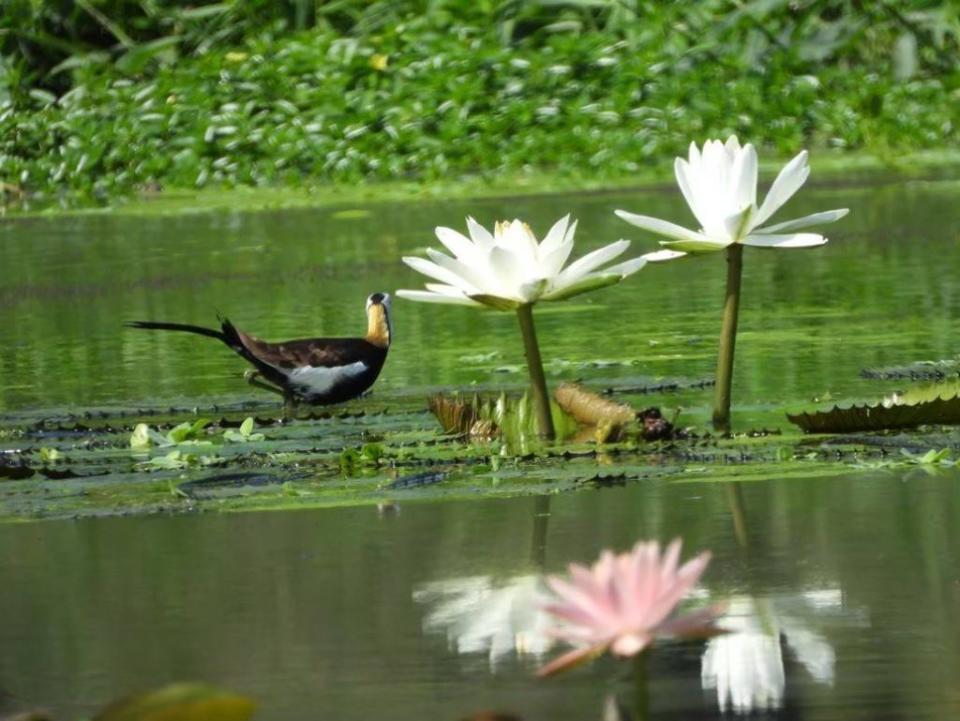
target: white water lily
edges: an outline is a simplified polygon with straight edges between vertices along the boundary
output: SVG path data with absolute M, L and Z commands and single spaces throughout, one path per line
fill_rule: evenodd
M 691 142 L 688 159 L 677 158 L 675 162 L 676 179 L 687 203 L 700 225 L 699 230 L 694 231 L 664 220 L 620 210 L 614 212 L 626 222 L 671 240 L 660 242 L 665 249 L 642 257 L 653 262 L 671 260 L 685 255 L 719 251 L 736 244 L 768 248 L 802 248 L 823 245 L 828 239 L 817 233 L 795 231 L 838 220 L 848 214 L 848 209 L 829 210 L 770 225 L 764 225 L 803 185 L 810 173 L 807 150 L 800 152 L 781 170 L 761 204 L 757 205 L 758 158 L 752 143 L 741 146 L 736 136 L 732 136 L 724 143 L 719 140 L 706 140 L 701 151 Z
M 426 290 L 397 290 L 397 296 L 418 301 L 476 306 L 515 311 L 520 325 L 540 434 L 545 439 L 551 440 L 556 436 L 532 313 L 532 306 L 539 301 L 558 301 L 617 283 L 641 269 L 647 261 L 641 257 L 604 268 L 601 267 L 623 254 L 631 243 L 622 239 L 592 252 L 567 265 L 573 246 L 576 225 L 567 214 L 554 224 L 542 241 L 538 241 L 529 226 L 519 220 L 497 223 L 492 234 L 471 218 L 467 218 L 469 238 L 454 230 L 442 227 L 436 229 L 436 236 L 453 257 L 434 249 L 427 249 L 428 258 L 404 257 L 403 261 L 413 269 L 439 282 L 426 284 Z
M 426 251 L 428 258 L 404 257 L 403 261 L 413 269 L 440 282 L 426 284 L 426 290 L 397 290 L 398 296 L 417 301 L 491 307 L 502 310 L 510 310 L 540 301 L 557 301 L 616 283 L 641 269 L 647 261 L 639 257 L 601 270 L 603 265 L 622 255 L 631 243 L 621 239 L 590 253 L 564 267 L 572 252 L 577 223 L 568 214 L 554 224 L 539 243 L 530 227 L 519 220 L 497 223 L 492 234 L 472 218 L 467 218 L 469 238 L 451 228 L 437 227 L 436 236 L 453 257 L 432 248 Z

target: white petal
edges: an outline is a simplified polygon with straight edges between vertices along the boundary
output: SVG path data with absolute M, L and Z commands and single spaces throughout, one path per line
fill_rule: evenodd
M 727 237 L 732 240 L 736 241 L 747 235 L 751 227 L 750 223 L 754 206 L 750 204 L 724 219 L 723 224 Z
M 780 172 L 771 187 L 755 219 L 756 226 L 760 225 L 768 219 L 794 195 L 804 183 L 809 175 L 810 170 L 807 161 L 808 153 L 804 150 L 792 159 Z
M 568 225 L 570 220 L 570 215 L 568 214 L 557 221 L 550 229 L 539 245 L 539 258 L 544 258 L 548 254 L 552 252 L 562 245 L 566 238 Z
M 450 295 L 441 295 L 427 291 L 402 289 L 396 291 L 395 296 L 421 302 L 448 304 L 465 305 L 481 307 L 481 304 L 465 297 L 458 298 Z
M 661 219 L 631 213 L 621 210 L 616 210 L 615 214 L 622 219 L 636 226 L 665 237 L 681 240 L 709 240 L 705 235 Z
M 403 262 L 416 271 L 447 284 L 463 289 L 465 293 L 475 294 L 478 290 L 472 286 L 469 282 L 457 274 L 430 261 L 417 257 L 402 257 Z
M 820 224 L 834 222 L 844 217 L 849 213 L 849 209 L 836 209 L 816 213 L 796 219 L 765 227 L 762 230 L 763 233 L 773 233 L 777 232 L 798 230 Z
M 578 223 L 575 219 L 567 228 L 562 241 L 560 245 L 547 255 L 543 254 L 543 244 L 541 244 L 540 255 L 540 271 L 544 277 L 552 278 L 558 274 L 566 263 L 574 247 L 574 238 Z
M 487 250 L 494 245 L 494 239 L 491 233 L 478 223 L 472 217 L 468 216 L 466 220 L 469 234 L 476 246 L 482 249 Z
M 538 268 L 538 245 L 535 237 L 529 226 L 517 218 L 510 222 L 498 224 L 495 234 L 495 241 L 498 247 L 509 250 L 523 266 L 518 269 L 521 275 L 534 274 Z
M 674 166 L 676 179 L 682 193 L 691 211 L 703 227 L 704 223 L 699 211 L 700 205 L 698 198 L 699 187 L 694 172 L 689 163 L 681 158 L 676 158 Z M 695 145 L 691 150 L 691 154 L 695 151 Z
M 435 233 L 439 241 L 456 257 L 466 263 L 471 263 L 476 262 L 479 257 L 480 252 L 476 245 L 463 235 L 455 230 L 444 227 L 436 227 Z
M 756 151 L 752 144 L 747 144 L 738 154 L 732 170 L 731 181 L 734 185 L 733 196 L 738 207 L 752 207 L 756 205 L 756 197 L 758 162 Z
M 554 284 L 557 287 L 574 282 L 609 261 L 619 256 L 629 248 L 630 242 L 626 240 L 620 240 L 585 255 L 566 268 L 557 278 Z
M 491 249 L 488 261 L 491 272 L 496 276 L 500 286 L 500 292 L 488 294 L 520 301 L 524 300 L 520 293 L 520 287 L 525 279 L 518 257 L 514 252 L 498 245 Z
M 825 244 L 828 240 L 823 236 L 812 233 L 797 233 L 793 234 L 753 234 L 741 241 L 745 245 L 756 247 L 791 248 L 798 248 L 813 247 Z
M 478 258 L 477 262 L 469 265 L 457 259 L 453 259 L 434 249 L 428 248 L 426 252 L 430 259 L 438 266 L 454 274 L 461 279 L 460 284 L 453 284 L 458 287 L 463 287 L 466 294 L 472 294 L 478 292 L 489 292 L 496 291 L 499 286 L 491 283 L 487 266 L 484 258 Z
M 541 254 L 540 266 L 542 274 L 546 277 L 554 277 L 559 273 L 568 259 L 573 249 L 574 245 L 572 235 L 569 239 L 565 239 L 561 245 L 545 256 Z
M 665 262 L 687 256 L 687 253 L 665 249 L 645 254 L 641 258 L 649 262 Z
M 637 272 L 645 266 L 647 262 L 646 258 L 642 256 L 606 268 L 601 272 L 605 275 L 610 274 L 619 274 L 623 279 Z
M 540 278 L 532 281 L 521 283 L 519 289 L 519 293 L 524 303 L 532 303 L 538 301 L 549 285 L 548 279 L 544 278 Z
M 449 296 L 455 298 L 466 298 L 462 290 L 453 286 L 436 283 L 426 283 L 425 286 L 428 291 L 441 295 Z

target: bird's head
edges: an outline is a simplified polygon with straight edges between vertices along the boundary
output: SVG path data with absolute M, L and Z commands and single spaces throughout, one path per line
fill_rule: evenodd
M 366 339 L 373 345 L 383 348 L 388 348 L 391 341 L 391 333 L 390 312 L 391 298 L 388 293 L 377 292 L 368 297 L 366 303 L 366 309 L 368 324 Z

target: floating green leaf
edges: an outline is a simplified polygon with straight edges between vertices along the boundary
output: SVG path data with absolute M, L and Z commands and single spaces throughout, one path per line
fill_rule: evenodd
M 113 704 L 96 715 L 92 721 L 245 721 L 251 718 L 257 706 L 251 699 L 205 685 L 197 684 L 179 683 L 127 698 Z
M 253 417 L 247 417 L 241 424 L 237 430 L 229 429 L 225 430 L 223 436 L 224 440 L 229 442 L 242 443 L 253 441 L 262 441 L 266 437 L 261 433 L 254 433 L 255 422 Z
M 842 433 L 877 430 L 913 428 L 923 425 L 938 424 L 951 425 L 960 423 L 960 396 L 951 390 L 945 398 L 930 389 L 918 389 L 912 393 L 913 399 L 906 395 L 894 396 L 876 404 L 853 405 L 849 407 L 834 406 L 829 410 L 787 414 L 787 418 L 806 432 L 815 433 Z

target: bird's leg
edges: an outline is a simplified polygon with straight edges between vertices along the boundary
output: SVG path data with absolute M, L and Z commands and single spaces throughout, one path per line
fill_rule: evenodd
M 285 393 L 284 396 L 284 403 L 282 415 L 282 419 L 285 421 L 291 421 L 295 420 L 299 403 L 297 398 L 293 394 Z
M 244 374 L 244 379 L 252 386 L 275 393 L 282 395 L 286 393 L 280 388 L 263 380 L 260 372 L 249 368 Z

